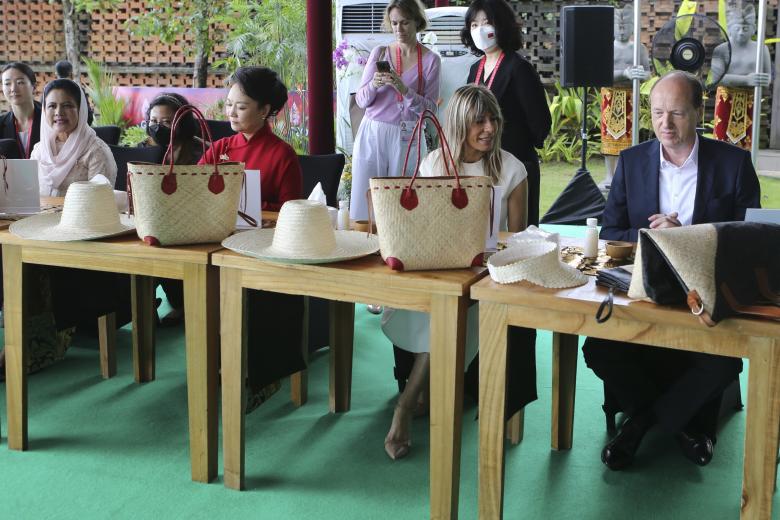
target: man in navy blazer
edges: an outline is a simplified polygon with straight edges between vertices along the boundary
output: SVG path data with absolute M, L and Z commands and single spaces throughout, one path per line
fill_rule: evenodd
M 640 228 L 656 229 L 703 223 L 744 220 L 746 209 L 760 206 L 760 187 L 749 153 L 729 144 L 700 137 L 696 133 L 696 123 L 702 119 L 702 85 L 696 77 L 685 72 L 675 71 L 664 76 L 654 85 L 650 95 L 653 126 L 657 139 L 630 148 L 621 153 L 602 220 L 601 239 L 636 241 Z M 601 460 L 611 469 L 620 470 L 630 465 L 646 431 L 655 425 L 674 436 L 686 457 L 702 467 L 712 459 L 718 409 L 723 390 L 742 370 L 742 359 L 665 349 L 588 337 L 583 348 L 586 363 L 604 381 L 605 389 L 614 396 L 627 416 L 619 432 L 602 450 Z

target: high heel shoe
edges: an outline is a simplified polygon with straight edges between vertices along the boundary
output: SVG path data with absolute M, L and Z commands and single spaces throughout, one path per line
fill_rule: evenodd
M 396 460 L 403 458 L 408 455 L 411 444 L 410 436 L 411 422 L 414 413 L 414 409 L 408 409 L 398 404 L 395 408 L 390 430 L 387 435 L 384 442 L 384 447 L 387 454 L 391 459 Z

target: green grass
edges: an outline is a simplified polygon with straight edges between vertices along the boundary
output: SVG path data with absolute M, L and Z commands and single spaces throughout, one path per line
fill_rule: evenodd
M 541 163 L 540 216 L 544 215 L 557 197 L 566 186 L 580 166 L 565 163 L 556 162 L 552 163 Z M 780 208 L 780 179 L 758 176 L 761 187 L 761 205 L 765 208 Z M 603 159 L 599 157 L 588 161 L 587 166 L 595 182 L 599 183 L 604 179 L 606 170 Z

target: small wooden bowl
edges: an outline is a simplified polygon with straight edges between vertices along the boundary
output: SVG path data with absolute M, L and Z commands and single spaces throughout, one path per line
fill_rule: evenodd
M 615 260 L 622 260 L 628 258 L 632 253 L 635 245 L 631 242 L 619 241 L 608 241 L 606 244 L 606 251 L 608 256 Z
M 355 231 L 369 232 L 369 220 L 355 220 L 351 222 L 351 229 Z M 373 223 L 371 233 L 376 234 L 376 225 L 377 224 Z

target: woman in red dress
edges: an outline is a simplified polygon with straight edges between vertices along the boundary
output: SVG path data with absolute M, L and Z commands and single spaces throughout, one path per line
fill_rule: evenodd
M 278 211 L 286 200 L 299 199 L 302 195 L 302 175 L 297 156 L 293 148 L 273 133 L 267 119 L 276 115 L 287 101 L 287 89 L 273 70 L 262 67 L 241 67 L 231 77 L 230 90 L 225 103 L 225 112 L 236 134 L 214 142 L 201 159 L 200 164 L 208 164 L 215 160 L 244 162 L 247 169 L 260 170 L 262 210 Z M 248 326 L 248 386 L 247 413 L 255 409 L 280 388 L 280 379 L 305 368 L 302 352 L 303 297 L 263 291 L 247 291 Z

